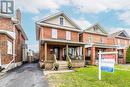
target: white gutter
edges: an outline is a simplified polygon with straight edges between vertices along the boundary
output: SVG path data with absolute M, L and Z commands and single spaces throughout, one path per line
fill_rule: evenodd
M 79 32 L 80 32 L 81 34 L 82 30 L 79 30 L 75 28 L 68 27 L 64 26 L 54 25 L 46 23 L 41 23 L 37 22 L 36 24 L 43 26 L 46 26 L 55 28 L 59 28 L 65 30 L 67 30 Z

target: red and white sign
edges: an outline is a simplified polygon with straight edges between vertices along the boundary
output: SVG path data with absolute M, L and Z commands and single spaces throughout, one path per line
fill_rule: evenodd
M 99 55 L 99 80 L 101 80 L 101 70 L 108 72 L 114 72 L 114 68 L 115 60 L 117 52 L 101 52 L 100 50 Z

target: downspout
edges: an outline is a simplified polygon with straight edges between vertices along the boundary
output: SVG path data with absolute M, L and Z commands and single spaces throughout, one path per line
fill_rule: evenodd
M 14 37 L 13 44 L 13 55 L 14 65 L 15 63 L 14 67 L 16 67 L 15 58 L 15 39 Z
M 15 41 L 16 37 L 15 26 L 17 24 L 14 24 L 14 34 L 13 47 L 13 57 L 14 63 L 14 67 L 16 67 L 15 58 Z

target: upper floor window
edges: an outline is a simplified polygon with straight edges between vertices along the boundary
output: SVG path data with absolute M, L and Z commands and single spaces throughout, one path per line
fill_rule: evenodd
M 102 36 L 100 39 L 101 44 L 102 43 L 104 43 L 104 38 Z
M 57 29 L 52 29 L 52 38 L 57 38 Z
M 125 45 L 127 45 L 127 41 L 125 39 Z
M 120 39 L 118 39 L 118 45 L 120 45 Z
M 93 38 L 91 34 L 88 38 L 88 42 L 91 43 Z
M 64 21 L 63 17 L 60 17 L 60 25 L 64 26 L 62 25 L 64 25 Z
M 71 40 L 71 32 L 70 31 L 66 31 L 66 40 Z

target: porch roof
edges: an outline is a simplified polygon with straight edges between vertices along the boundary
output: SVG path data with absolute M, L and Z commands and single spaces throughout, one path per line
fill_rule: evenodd
M 117 48 L 119 46 L 115 45 L 111 45 L 102 43 L 89 43 L 91 44 L 86 44 L 86 47 L 92 47 L 93 46 L 103 48 Z
M 117 48 L 117 45 L 113 45 L 103 44 L 98 43 L 94 44 L 94 46 L 102 48 Z
M 65 40 L 52 39 L 43 39 L 45 40 L 41 40 L 41 43 L 47 42 L 53 44 L 53 43 L 62 44 L 66 44 L 73 45 L 82 46 L 86 44 L 82 42 L 77 42 Z

